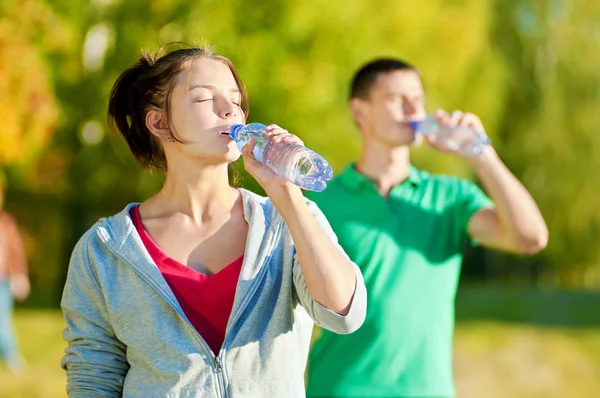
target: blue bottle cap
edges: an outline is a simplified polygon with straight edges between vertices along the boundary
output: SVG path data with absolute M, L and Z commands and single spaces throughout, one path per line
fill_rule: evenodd
M 413 120 L 409 122 L 410 126 L 413 131 L 418 132 L 421 130 L 424 123 L 424 120 Z
M 239 130 L 245 126 L 242 124 L 236 124 L 232 125 L 229 132 L 229 136 L 235 141 Z

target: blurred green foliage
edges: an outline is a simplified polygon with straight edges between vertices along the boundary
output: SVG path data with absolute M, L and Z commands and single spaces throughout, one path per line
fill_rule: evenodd
M 600 211 L 600 119 L 596 111 L 600 105 L 600 2 L 557 0 L 425 0 L 413 2 L 355 0 L 351 2 L 315 0 L 302 1 L 248 0 L 215 1 L 146 0 L 4 0 L 0 5 L 0 114 L 3 124 L 0 139 L 0 163 L 8 178 L 7 208 L 15 213 L 22 225 L 30 258 L 34 293 L 29 303 L 57 305 L 70 253 L 79 236 L 99 218 L 120 211 L 129 201 L 141 201 L 160 187 L 161 175 L 139 169 L 121 141 L 107 130 L 106 111 L 109 91 L 117 76 L 137 59 L 141 48 L 154 49 L 169 41 L 210 42 L 223 54 L 231 58 L 242 74 L 250 94 L 251 120 L 278 124 L 301 136 L 306 144 L 329 159 L 337 173 L 358 156 L 360 140 L 347 111 L 347 87 L 354 71 L 370 59 L 381 56 L 400 57 L 420 67 L 428 96 L 428 108 L 462 109 L 480 115 L 500 155 L 537 200 L 550 228 L 550 246 L 540 255 L 524 258 L 479 250 L 469 252 L 465 272 L 473 277 L 522 281 L 537 285 L 587 287 L 600 287 Z M 433 171 L 471 177 L 470 168 L 458 159 L 418 147 L 414 152 L 415 164 Z M 245 177 L 244 186 L 261 191 L 250 177 Z

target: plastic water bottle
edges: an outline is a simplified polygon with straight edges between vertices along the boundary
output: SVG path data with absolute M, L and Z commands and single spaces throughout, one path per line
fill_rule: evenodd
M 433 136 L 451 150 L 464 155 L 472 157 L 478 156 L 482 153 L 486 146 L 490 145 L 490 140 L 484 132 L 470 127 L 458 126 L 451 127 L 447 126 L 442 126 L 433 115 L 429 115 L 424 120 L 412 121 L 410 126 L 415 132 L 420 133 L 426 136 L 428 135 Z
M 274 172 L 303 189 L 320 192 L 326 188 L 326 182 L 333 177 L 333 171 L 326 160 L 315 152 L 301 145 L 285 142 L 273 143 L 266 138 L 265 125 L 258 123 L 251 123 L 246 125 L 238 124 L 232 126 L 229 135 L 236 143 L 239 150 L 253 137 L 255 138 L 255 146 L 253 152 L 254 157 L 271 168 Z

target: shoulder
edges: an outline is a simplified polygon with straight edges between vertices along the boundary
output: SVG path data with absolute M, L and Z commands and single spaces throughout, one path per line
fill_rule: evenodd
M 243 201 L 245 204 L 251 202 L 258 203 L 256 204 L 262 205 L 266 205 L 270 204 L 270 200 L 268 197 L 260 195 L 244 188 L 238 188 L 238 189 L 242 196 Z
M 99 248 L 102 240 L 102 236 L 104 235 L 107 228 L 107 218 L 103 218 L 99 220 L 86 231 L 84 232 L 75 245 L 71 257 L 72 261 L 76 258 L 80 260 L 84 259 L 89 260 L 93 256 L 93 252 Z
M 245 213 L 252 214 L 259 211 L 265 214 L 270 214 L 274 207 L 269 197 L 260 195 L 256 193 L 243 188 L 237 188 L 241 194 Z
M 110 216 L 100 218 L 81 236 L 74 248 L 73 255 L 93 252 L 97 250 L 103 250 L 106 245 L 109 241 L 116 243 L 124 241 L 126 236 L 131 233 L 134 227 L 129 213 L 131 209 L 140 203 L 130 203 L 121 211 Z
M 344 184 L 343 180 L 344 178 L 343 174 L 337 176 L 331 180 L 327 182 L 327 186 L 326 189 L 320 192 L 308 191 L 305 194 L 306 198 L 320 206 L 326 206 L 331 203 L 339 201 L 341 195 L 343 195 L 347 192 L 347 188 Z
M 255 193 L 244 189 L 239 189 L 242 195 L 245 211 L 250 211 L 249 215 L 250 214 L 254 214 L 256 211 L 260 211 L 266 216 L 277 214 L 277 212 L 270 198 Z M 305 195 L 304 200 L 314 213 L 314 210 L 318 208 L 314 201 L 307 195 Z
M 489 200 L 483 191 L 473 182 L 467 179 L 451 175 L 430 173 L 422 170 L 418 170 L 414 169 L 414 173 L 419 176 L 422 204 L 425 206 L 431 206 L 437 208 L 445 208 L 449 206 L 464 205 L 465 203 L 480 202 L 484 205 L 489 205 Z

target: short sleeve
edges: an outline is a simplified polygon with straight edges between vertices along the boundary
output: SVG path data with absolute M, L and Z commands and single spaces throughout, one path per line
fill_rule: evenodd
M 483 191 L 483 190 L 473 183 L 467 180 L 460 180 L 460 184 L 459 195 L 457 199 L 458 226 L 460 230 L 461 235 L 473 245 L 477 245 L 477 243 L 471 239 L 468 233 L 468 225 L 473 215 L 481 209 L 488 208 L 493 206 L 493 202 Z

